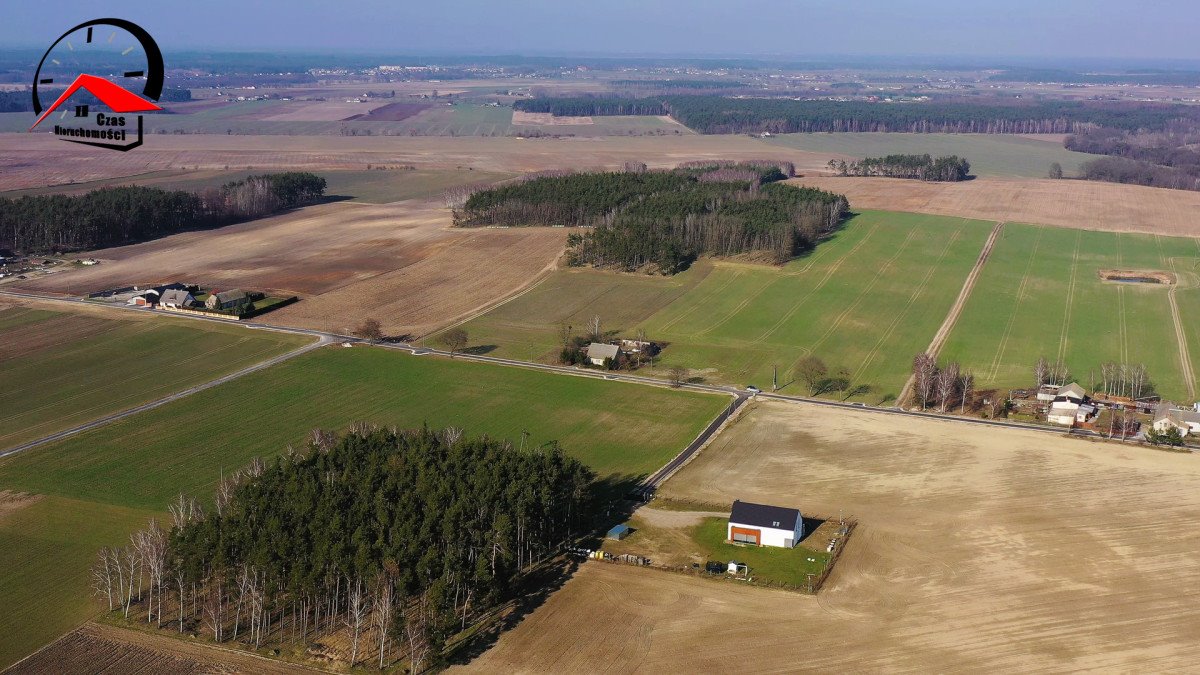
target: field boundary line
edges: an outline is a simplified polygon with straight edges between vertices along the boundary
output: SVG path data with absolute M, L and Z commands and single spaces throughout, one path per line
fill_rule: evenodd
M 985 242 L 973 267 L 967 276 L 959 293 L 938 330 L 933 337 L 925 353 L 933 357 L 935 361 L 957 322 L 976 284 L 1002 230 L 1005 222 L 1001 221 L 996 223 Z M 910 395 L 914 384 L 914 378 L 911 374 L 896 400 L 897 406 L 903 406 Z

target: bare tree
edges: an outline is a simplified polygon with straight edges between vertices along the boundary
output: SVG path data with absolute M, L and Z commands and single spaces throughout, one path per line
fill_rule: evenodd
M 119 595 L 119 589 L 115 588 L 116 575 L 110 561 L 113 556 L 111 549 L 106 546 L 101 548 L 92 567 L 91 574 L 92 587 L 96 595 L 106 597 L 108 604 L 108 611 L 112 612 L 115 607 L 114 601 Z
M 965 408 L 968 398 L 972 397 L 974 393 L 974 376 L 972 372 L 963 370 L 959 377 L 959 387 L 961 399 L 960 413 L 965 413 Z
M 419 673 L 423 671 L 424 664 L 430 653 L 432 647 L 430 636 L 431 623 L 429 601 L 426 593 L 422 593 L 417 598 L 413 606 L 406 615 L 402 632 L 408 644 L 410 672 Z
M 1034 373 L 1037 387 L 1040 387 L 1048 382 L 1050 375 L 1050 367 L 1045 357 L 1039 357 L 1034 367 Z
M 960 367 L 956 362 L 952 362 L 938 371 L 935 380 L 935 385 L 939 406 L 939 411 L 944 413 L 956 392 Z
M 669 379 L 673 387 L 679 387 L 686 381 L 688 373 L 688 369 L 679 365 L 671 366 L 668 372 Z
M 354 331 L 355 336 L 373 343 L 380 341 L 383 337 L 383 333 L 381 323 L 377 320 L 373 318 L 365 318 L 362 322 Z
M 363 587 L 362 579 L 356 578 L 353 586 L 348 595 L 347 616 L 344 623 L 352 632 L 352 645 L 350 665 L 353 666 L 357 661 L 359 640 L 363 623 L 367 619 L 369 611 L 369 598 Z
M 643 173 L 647 171 L 647 164 L 639 161 L 626 161 L 624 164 L 624 171 L 627 173 Z
M 565 321 L 560 321 L 557 328 L 560 343 L 562 347 L 566 348 L 569 344 L 571 340 L 573 327 Z
M 828 371 L 826 364 L 819 358 L 810 354 L 801 359 L 796 366 L 795 373 L 806 385 L 811 395 L 816 396 L 819 392 L 822 383 L 826 378 Z
M 372 603 L 373 607 L 372 623 L 378 637 L 379 655 L 379 667 L 382 671 L 384 667 L 387 639 L 395 597 L 393 574 L 389 572 L 380 573 L 374 586 Z
M 447 331 L 439 337 L 439 342 L 450 350 L 452 358 L 455 353 L 463 350 L 467 346 L 469 338 L 467 331 L 461 327 L 456 327 Z
M 920 400 L 922 410 L 926 409 L 933 392 L 937 371 L 936 361 L 927 353 L 919 353 L 914 357 L 913 364 L 914 390 Z
M 592 341 L 597 342 L 601 341 L 603 339 L 603 335 L 601 331 L 601 319 L 597 314 L 592 320 L 589 325 L 590 337 Z

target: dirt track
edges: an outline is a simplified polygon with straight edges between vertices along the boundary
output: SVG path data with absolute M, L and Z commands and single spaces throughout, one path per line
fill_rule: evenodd
M 661 489 L 662 495 L 724 504 L 738 498 L 856 517 L 860 525 L 825 589 L 816 598 L 590 562 L 561 590 L 470 667 L 482 671 L 718 672 L 749 669 L 756 672 L 835 671 L 1008 672 L 1086 670 L 1188 671 L 1200 658 L 1200 615 L 1194 610 L 1200 590 L 1200 537 L 1190 525 L 1200 516 L 1200 457 L 1016 431 L 980 429 L 950 422 L 915 420 L 772 403 L 761 404 Z
M 1076 180 L 1020 179 L 985 177 L 958 183 L 929 183 L 900 179 L 870 178 L 811 177 L 794 182 L 846 194 L 853 208 L 883 209 L 966 217 L 986 220 L 1043 224 L 1082 229 L 1124 232 L 1141 232 L 1183 236 L 1200 236 L 1200 193 L 1195 192 Z

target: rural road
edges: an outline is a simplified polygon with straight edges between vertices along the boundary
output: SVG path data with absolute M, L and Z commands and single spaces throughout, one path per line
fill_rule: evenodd
M 491 356 L 459 353 L 401 343 L 379 343 L 379 347 L 409 352 L 416 356 L 429 355 L 592 378 L 735 396 L 736 400 L 720 415 L 679 455 L 645 481 L 642 486 L 652 489 L 664 480 L 701 447 L 730 415 L 747 400 L 758 398 L 871 413 L 922 418 L 950 423 L 969 424 L 1064 435 L 1063 429 L 1009 421 L 949 416 L 894 407 L 881 407 L 823 399 L 766 392 L 749 393 L 737 387 L 684 382 L 677 385 L 652 377 L 547 364 Z M 0 458 L 91 429 L 170 402 L 276 364 L 335 342 L 364 343 L 359 338 L 309 329 L 290 328 L 245 322 L 236 324 L 251 329 L 311 336 L 317 338 L 317 342 L 220 378 L 176 393 L 170 396 L 5 450 L 0 452 Z M 74 304 L 97 305 L 81 298 L 68 298 L 35 294 L 0 291 L 0 296 Z M 198 316 L 173 313 L 169 315 L 199 321 L 216 321 L 229 326 L 229 321 Z M 135 312 L 157 312 L 150 309 L 121 305 L 100 305 Z M 1090 433 L 1074 431 L 1074 435 L 1094 435 Z

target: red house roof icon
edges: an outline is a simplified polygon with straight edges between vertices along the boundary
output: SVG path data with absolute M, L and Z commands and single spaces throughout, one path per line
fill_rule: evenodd
M 37 127 L 44 119 L 79 89 L 83 88 L 95 96 L 115 113 L 129 113 L 162 110 L 158 105 L 137 95 L 106 79 L 88 74 L 80 74 L 58 99 L 39 116 L 34 125 L 30 127 L 30 131 Z

